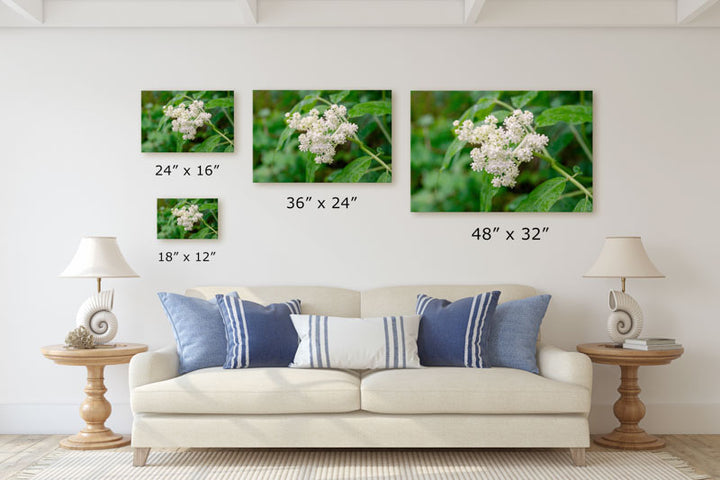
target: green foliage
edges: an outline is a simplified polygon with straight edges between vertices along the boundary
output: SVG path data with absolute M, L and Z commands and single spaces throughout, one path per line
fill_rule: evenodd
M 193 199 L 177 198 L 172 199 L 157 199 L 157 239 L 218 239 L 218 198 L 197 198 Z M 189 207 L 196 204 L 203 217 L 195 222 L 193 226 L 190 230 L 186 230 L 184 226 L 178 224 L 178 217 L 172 214 L 173 209 L 181 209 L 184 207 Z
M 142 152 L 234 152 L 234 91 L 143 91 L 141 95 L 141 138 Z M 205 111 L 211 114 L 210 123 L 198 128 L 194 139 L 183 139 L 181 133 L 172 131 L 172 119 L 164 115 L 164 107 L 169 106 L 178 107 L 182 102 L 187 106 L 195 100 L 203 101 Z
M 593 135 L 592 112 L 592 92 L 583 91 L 412 91 L 411 132 L 411 211 L 426 212 L 551 212 L 592 212 L 592 139 Z M 479 124 L 491 113 L 501 122 L 517 108 L 531 111 L 535 117 L 535 131 L 550 137 L 546 150 L 538 154 L 529 162 L 521 164 L 515 187 L 495 187 L 491 184 L 493 176 L 485 172 L 472 172 L 470 152 L 475 146 L 459 140 L 454 134 L 453 122 L 469 120 Z
M 565 189 L 567 182 L 566 178 L 556 177 L 544 182 L 533 190 L 518 205 L 515 211 L 522 212 L 548 212 L 559 199 Z
M 391 92 L 378 90 L 370 91 L 345 90 L 341 91 L 254 91 L 253 96 L 253 177 L 255 183 L 278 182 L 387 183 L 391 181 L 392 145 L 391 141 L 392 121 Z M 314 108 L 322 114 L 332 103 L 347 107 L 347 120 L 358 125 L 356 137 L 337 147 L 334 163 L 328 164 L 319 164 L 314 161 L 315 154 L 299 151 L 299 132 L 287 126 L 285 113 L 305 115 Z
M 592 123 L 592 107 L 580 105 L 570 105 L 559 107 L 546 109 L 536 118 L 535 122 L 537 127 L 543 127 L 553 125 L 559 122 L 563 122 L 570 125 L 586 123 Z

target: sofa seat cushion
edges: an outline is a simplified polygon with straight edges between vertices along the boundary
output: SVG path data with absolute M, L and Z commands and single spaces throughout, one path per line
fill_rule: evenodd
M 353 412 L 360 409 L 359 388 L 359 374 L 352 371 L 326 369 L 319 370 L 291 369 L 286 367 L 274 368 L 235 369 L 231 370 L 215 367 L 194 371 L 176 378 L 137 387 L 132 394 L 132 408 L 135 413 L 234 414 L 276 414 Z
M 587 413 L 590 408 L 590 392 L 584 387 L 552 380 L 521 370 L 506 368 L 473 369 L 458 367 L 428 367 L 415 370 L 392 370 L 365 372 L 361 380 L 361 406 L 364 411 L 388 414 L 530 414 Z

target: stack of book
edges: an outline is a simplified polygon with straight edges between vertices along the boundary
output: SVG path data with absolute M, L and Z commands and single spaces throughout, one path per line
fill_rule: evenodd
M 625 339 L 622 347 L 626 349 L 652 351 L 650 350 L 669 350 L 682 348 L 682 345 L 678 344 L 674 338 L 636 338 L 634 339 Z

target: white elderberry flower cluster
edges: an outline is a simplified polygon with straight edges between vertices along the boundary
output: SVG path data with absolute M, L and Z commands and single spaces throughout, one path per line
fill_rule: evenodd
M 517 109 L 505 119 L 501 126 L 496 116 L 488 115 L 481 125 L 475 125 L 470 119 L 461 123 L 456 120 L 453 124 L 455 128 L 454 132 L 459 140 L 464 141 L 475 146 L 470 153 L 472 160 L 471 168 L 475 171 L 484 171 L 493 175 L 492 184 L 496 187 L 513 187 L 516 183 L 516 179 L 519 173 L 519 164 L 532 160 L 534 152 L 539 152 L 547 145 L 549 140 L 547 136 L 533 132 L 532 127 L 534 118 L 532 112 Z
M 203 126 L 210 121 L 212 115 L 204 110 L 204 102 L 199 100 L 195 100 L 188 106 L 182 103 L 176 107 L 169 105 L 163 108 L 164 115 L 172 119 L 172 131 L 182 133 L 182 138 L 186 140 L 193 140 L 197 132 L 197 129 Z
M 319 164 L 329 164 L 333 162 L 337 146 L 345 143 L 347 139 L 356 133 L 358 129 L 358 125 L 346 120 L 345 116 L 347 111 L 345 106 L 334 104 L 324 112 L 321 118 L 317 109 L 313 109 L 304 116 L 297 112 L 285 114 L 287 124 L 290 128 L 302 132 L 299 136 L 300 145 L 298 147 L 300 151 L 316 154 L 314 161 Z
M 172 215 L 175 216 L 178 225 L 184 227 L 185 231 L 189 231 L 192 230 L 197 222 L 201 221 L 203 214 L 199 211 L 199 207 L 194 204 L 191 205 L 172 209 Z

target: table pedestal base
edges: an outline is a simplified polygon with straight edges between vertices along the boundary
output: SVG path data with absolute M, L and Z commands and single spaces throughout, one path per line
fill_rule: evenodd
M 665 441 L 647 433 L 641 429 L 637 432 L 623 432 L 618 428 L 612 432 L 594 439 L 595 443 L 604 447 L 633 450 L 651 450 L 665 447 Z
M 61 441 L 60 445 L 65 448 L 76 450 L 93 450 L 122 447 L 130 444 L 130 438 L 115 433 L 105 426 L 105 422 L 110 415 L 112 410 L 111 405 L 104 396 L 107 390 L 104 384 L 104 365 L 87 365 L 87 384 L 84 390 L 87 396 L 80 407 L 80 415 L 86 423 L 85 428 L 78 433 Z
M 595 443 L 606 447 L 633 450 L 648 450 L 661 448 L 665 446 L 664 441 L 647 433 L 638 425 L 646 413 L 645 407 L 639 396 L 641 390 L 638 383 L 638 365 L 620 365 L 621 371 L 621 384 L 618 391 L 622 397 L 614 404 L 614 414 L 621 424 L 612 432 L 595 439 Z
M 82 432 L 64 439 L 60 441 L 60 446 L 67 449 L 76 450 L 94 450 L 116 448 L 130 445 L 131 442 L 130 437 L 116 434 L 109 429 L 106 435 L 100 434 L 86 434 Z

